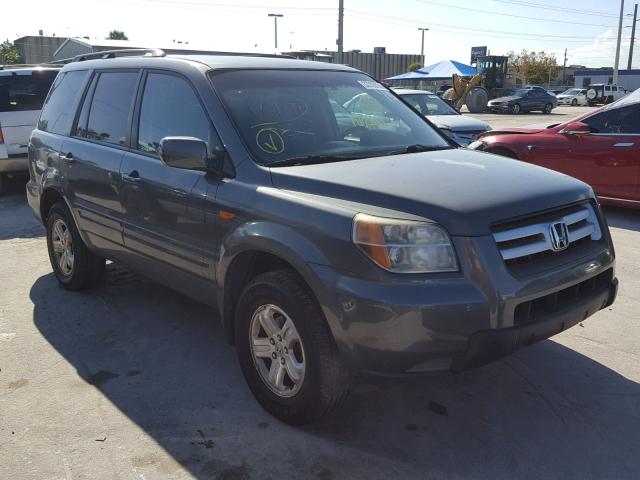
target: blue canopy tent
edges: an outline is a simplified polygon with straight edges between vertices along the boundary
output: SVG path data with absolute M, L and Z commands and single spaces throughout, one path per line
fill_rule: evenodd
M 386 81 L 393 80 L 440 80 L 451 79 L 453 73 L 463 76 L 474 76 L 477 72 L 476 68 L 453 60 L 444 60 L 437 63 L 424 67 L 413 72 L 406 73 L 385 79 Z
M 427 75 L 424 79 L 429 80 L 435 80 L 450 79 L 454 73 L 463 76 L 474 76 L 477 72 L 476 68 L 453 60 L 445 60 L 419 69 L 415 72 Z

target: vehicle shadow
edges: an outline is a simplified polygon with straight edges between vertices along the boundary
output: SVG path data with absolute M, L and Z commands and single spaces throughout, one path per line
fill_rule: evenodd
M 35 325 L 44 338 L 73 366 L 84 381 L 92 385 L 195 478 L 368 478 L 633 478 L 640 468 L 640 386 L 609 368 L 553 341 L 546 341 L 496 364 L 464 373 L 359 386 L 341 411 L 321 422 L 301 428 L 285 426 L 261 410 L 246 387 L 233 350 L 227 344 L 213 310 L 114 265 L 109 265 L 104 283 L 89 293 L 70 293 L 58 287 L 52 273 L 39 278 L 30 289 Z M 151 462 L 136 469 L 147 478 L 165 478 Z
M 608 225 L 611 227 L 619 228 L 633 231 L 640 232 L 640 212 L 637 210 L 626 208 L 610 206 L 603 207 Z
M 45 233 L 44 229 L 40 223 L 35 219 L 27 202 L 25 191 L 26 177 L 20 176 L 8 179 L 3 179 L 3 186 L 0 195 L 0 210 L 2 213 L 0 216 L 0 240 L 23 239 L 42 237 Z

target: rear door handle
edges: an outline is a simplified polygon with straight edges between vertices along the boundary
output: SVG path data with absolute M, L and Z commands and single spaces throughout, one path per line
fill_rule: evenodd
M 76 161 L 72 153 L 70 152 L 68 153 L 62 157 L 63 161 L 65 164 L 70 165 L 76 162 Z
M 620 142 L 622 143 L 618 143 L 614 144 L 614 147 L 623 148 L 629 147 L 633 147 L 635 143 L 631 142 Z
M 135 183 L 140 183 L 142 180 L 137 170 L 134 170 L 128 174 L 122 174 L 121 176 L 123 180 L 128 182 Z

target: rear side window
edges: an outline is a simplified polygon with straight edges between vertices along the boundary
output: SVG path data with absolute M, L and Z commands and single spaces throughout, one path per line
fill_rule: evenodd
M 47 94 L 58 72 L 57 70 L 43 70 L 23 71 L 17 70 L 15 71 L 7 71 L 0 75 L 0 112 L 23 111 L 41 110 Z
M 147 78 L 140 110 L 137 150 L 158 155 L 160 142 L 165 136 L 189 136 L 208 142 L 211 130 L 209 121 L 196 95 L 190 85 L 183 79 L 173 75 L 150 73 Z
M 635 104 L 621 108 L 615 108 L 603 111 L 583 120 L 583 122 L 588 124 L 592 129 L 593 133 L 608 134 L 640 134 L 640 104 Z
M 84 70 L 82 71 L 71 71 L 60 74 L 53 85 L 51 91 L 43 108 L 38 124 L 38 129 L 52 133 L 65 135 L 69 134 L 70 128 L 74 118 L 77 105 L 88 71 Z
M 138 72 L 106 72 L 100 74 L 95 88 L 90 107 L 86 138 L 112 144 L 129 145 L 129 116 L 132 108 L 138 76 Z

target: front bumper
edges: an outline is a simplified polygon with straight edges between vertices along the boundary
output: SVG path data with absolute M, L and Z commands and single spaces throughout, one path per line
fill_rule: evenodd
M 379 280 L 365 280 L 341 273 L 329 267 L 314 265 L 313 269 L 319 280 L 316 285 L 311 285 L 319 300 L 342 355 L 353 371 L 387 375 L 407 375 L 466 369 L 498 359 L 519 348 L 547 338 L 578 323 L 614 301 L 617 289 L 614 267 L 614 254 L 609 242 L 599 253 L 526 278 L 516 278 L 508 271 L 491 237 L 459 237 L 453 239 L 460 258 L 462 273 L 406 278 L 400 275 L 386 274 Z M 516 313 L 520 305 L 564 292 L 596 278 L 605 278 L 598 286 L 558 309 L 538 312 L 523 322 Z
M 489 103 L 487 108 L 492 112 L 505 113 L 510 112 L 512 108 L 512 106 L 507 104 L 495 105 L 493 105 Z
M 7 158 L 0 158 L 0 173 L 24 173 L 28 172 L 28 156 L 10 156 Z

